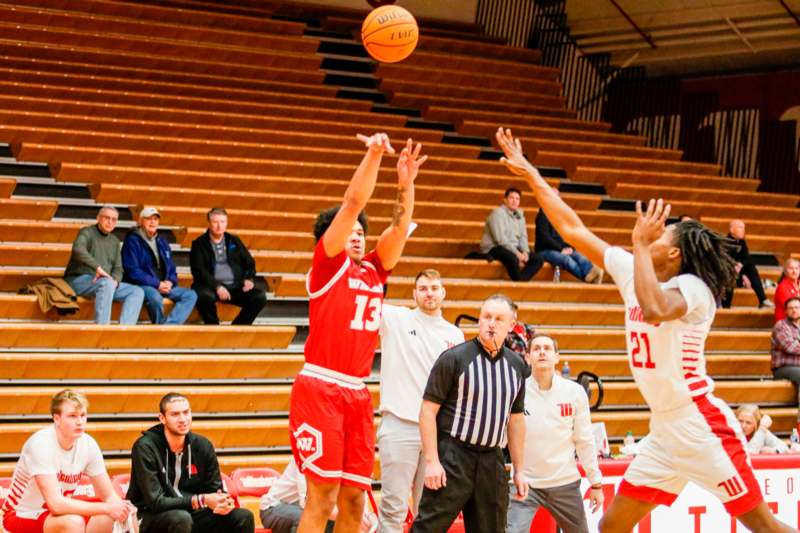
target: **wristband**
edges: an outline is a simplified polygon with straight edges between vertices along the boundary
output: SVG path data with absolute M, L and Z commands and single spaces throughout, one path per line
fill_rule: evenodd
M 602 484 L 592 484 L 590 488 L 594 490 L 599 490 L 603 488 Z
M 199 496 L 198 494 L 199 503 L 201 508 L 205 508 L 206 507 L 205 496 L 204 494 L 200 494 Z

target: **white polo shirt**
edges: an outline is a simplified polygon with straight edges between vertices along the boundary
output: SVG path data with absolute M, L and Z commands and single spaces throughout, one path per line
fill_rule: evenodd
M 599 468 L 596 448 L 592 431 L 588 399 L 584 390 L 579 384 L 555 374 L 550 390 L 542 391 L 533 376 L 526 380 L 525 412 L 526 440 L 523 471 L 527 482 L 532 488 L 549 488 L 562 486 L 576 481 L 581 478 L 575 458 L 576 451 L 591 484 L 600 483 L 602 478 Z
M 441 317 L 429 316 L 417 308 L 411 309 L 404 307 L 384 304 L 380 332 L 381 337 L 380 408 L 381 413 L 387 412 L 403 420 L 418 423 L 423 394 L 432 366 L 442 352 L 464 342 L 464 336 L 461 330 Z

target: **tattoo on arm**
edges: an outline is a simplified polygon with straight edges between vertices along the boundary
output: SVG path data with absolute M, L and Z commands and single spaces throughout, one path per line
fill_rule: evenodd
M 406 193 L 406 189 L 404 187 L 400 187 L 398 190 L 397 200 L 393 210 L 392 222 L 392 226 L 399 226 L 401 218 L 405 214 L 406 210 L 405 205 L 404 207 Z

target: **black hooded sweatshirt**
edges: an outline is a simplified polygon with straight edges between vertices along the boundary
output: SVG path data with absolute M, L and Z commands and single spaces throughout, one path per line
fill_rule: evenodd
M 173 487 L 176 476 L 176 454 L 169 449 L 162 424 L 157 424 L 144 432 L 133 445 L 131 477 L 127 497 L 141 512 L 158 513 L 174 509 L 192 511 L 191 497 L 197 494 L 213 493 L 222 488 L 222 484 L 218 462 L 213 445 L 208 439 L 200 435 L 189 432 L 186 436 L 180 467 L 180 477 L 177 493 Z

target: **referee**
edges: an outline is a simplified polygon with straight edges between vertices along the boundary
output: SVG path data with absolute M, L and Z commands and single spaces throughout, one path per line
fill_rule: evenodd
M 499 294 L 488 297 L 481 307 L 478 337 L 444 352 L 434 364 L 426 386 L 420 416 L 420 428 L 425 466 L 425 484 L 418 514 L 411 529 L 412 533 L 440 533 L 447 530 L 462 509 L 467 533 L 499 533 L 505 530 L 509 499 L 508 480 L 502 449 L 508 444 L 515 472 L 514 479 L 518 498 L 526 498 L 528 487 L 522 475 L 525 431 L 524 408 L 525 380 L 530 374 L 530 370 L 522 359 L 504 346 L 505 337 L 514 324 L 512 302 L 508 297 Z

